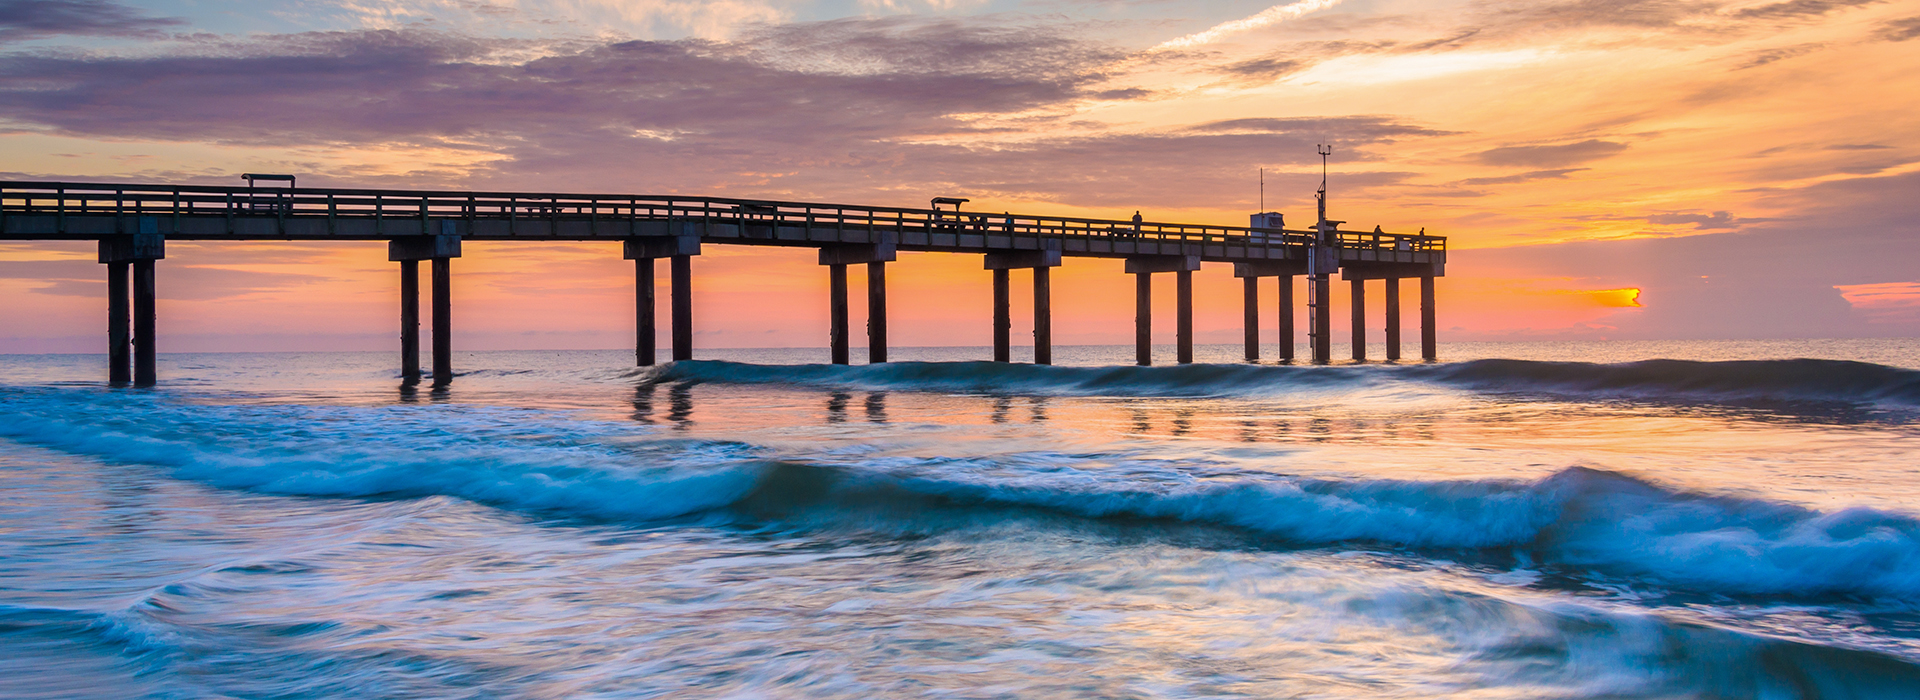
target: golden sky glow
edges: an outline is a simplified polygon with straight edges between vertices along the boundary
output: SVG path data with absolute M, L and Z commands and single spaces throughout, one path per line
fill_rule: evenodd
M 1355 227 L 1448 234 L 1455 252 L 1441 290 L 1442 339 L 1914 335 L 1920 249 L 1920 0 L 1466 2 L 1425 0 L 1178 3 L 859 2 L 535 0 L 493 3 L 355 0 L 240 20 L 235 3 L 126 2 L 65 25 L 0 19 L 0 148 L 7 177 L 229 183 L 241 171 L 299 172 L 305 185 L 682 193 L 921 206 L 932 195 L 970 196 L 976 210 L 1241 223 L 1258 205 L 1257 171 L 1267 169 L 1266 206 L 1308 223 L 1319 167 L 1312 145 L 1332 142 L 1332 215 Z M 169 348 L 388 347 L 394 273 L 373 245 L 171 245 L 161 278 Z M 461 340 L 469 347 L 621 347 L 631 341 L 631 268 L 606 245 L 470 246 L 456 268 Z M 811 346 L 825 343 L 825 274 L 799 251 L 712 248 L 696 264 L 702 346 Z M 99 343 L 99 272 L 74 244 L 0 244 L 0 351 L 89 350 Z M 989 336 L 987 275 L 973 257 L 907 254 L 890 275 L 896 345 L 983 344 Z M 1073 260 L 1055 275 L 1056 343 L 1126 343 L 1131 334 L 1131 283 L 1111 261 Z M 1201 341 L 1237 339 L 1240 285 L 1222 265 L 1199 275 Z

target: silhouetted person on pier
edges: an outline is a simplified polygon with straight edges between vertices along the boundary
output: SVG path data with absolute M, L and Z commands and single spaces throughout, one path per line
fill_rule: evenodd
M 1137 210 L 1135 214 L 1132 217 L 1132 236 L 1137 238 L 1139 236 L 1143 219 L 1141 213 Z

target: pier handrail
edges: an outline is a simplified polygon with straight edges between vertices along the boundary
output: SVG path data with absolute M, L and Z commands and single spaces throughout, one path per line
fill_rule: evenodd
M 18 214 L 95 215 L 155 217 L 225 217 L 274 215 L 282 220 L 303 218 L 442 219 L 537 219 L 553 221 L 668 220 L 701 223 L 749 223 L 762 225 L 915 228 L 936 232 L 1048 238 L 1085 237 L 1148 239 L 1164 242 L 1225 243 L 1274 247 L 1311 245 L 1316 234 L 1308 230 L 945 210 L 727 197 L 323 188 L 277 188 L 266 190 L 238 186 L 20 181 L 0 181 L 0 218 Z M 1335 234 L 1336 245 L 1347 250 L 1445 251 L 1445 236 L 1341 231 Z

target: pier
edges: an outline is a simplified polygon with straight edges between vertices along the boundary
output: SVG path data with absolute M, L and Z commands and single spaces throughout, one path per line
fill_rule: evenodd
M 1050 271 L 1070 258 L 1119 258 L 1137 281 L 1136 340 L 1139 365 L 1150 364 L 1153 275 L 1171 272 L 1175 277 L 1178 363 L 1193 362 L 1192 279 L 1205 263 L 1227 263 L 1244 283 L 1246 360 L 1260 360 L 1258 286 L 1265 277 L 1278 280 L 1279 360 L 1294 360 L 1294 276 L 1307 276 L 1308 343 L 1313 363 L 1331 362 L 1331 279 L 1336 273 L 1351 285 L 1353 360 L 1366 361 L 1365 282 L 1384 281 L 1387 360 L 1400 360 L 1400 282 L 1419 279 L 1422 359 L 1436 359 L 1434 281 L 1445 274 L 1445 236 L 1340 230 L 1345 222 L 1327 220 L 1323 185 L 1318 219 L 1311 230 L 1286 229 L 1277 213 L 1255 213 L 1246 227 L 962 211 L 966 199 L 934 198 L 927 209 L 709 197 L 294 188 L 291 176 L 254 175 L 239 187 L 61 182 L 0 182 L 0 240 L 95 240 L 107 272 L 109 382 L 147 387 L 157 381 L 156 263 L 165 259 L 165 241 L 387 241 L 390 261 L 399 263 L 401 375 L 409 386 L 423 380 L 419 352 L 419 263 L 428 261 L 433 288 L 431 382 L 442 387 L 453 381 L 450 282 L 463 241 L 619 241 L 636 270 L 636 363 L 655 362 L 654 272 L 658 260 L 669 260 L 671 359 L 693 358 L 692 260 L 709 244 L 812 247 L 829 275 L 830 361 L 850 363 L 847 266 L 867 266 L 869 362 L 887 362 L 886 269 L 900 250 L 979 255 L 993 285 L 993 360 L 1011 362 L 1010 290 L 1015 270 L 1030 274 L 1034 294 L 1034 363 L 1052 363 Z M 289 187 L 257 187 L 256 181 L 287 182 Z

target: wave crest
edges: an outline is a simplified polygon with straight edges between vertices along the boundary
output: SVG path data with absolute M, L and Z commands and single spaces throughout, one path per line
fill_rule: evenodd
M 1560 395 L 1659 399 L 1847 402 L 1920 406 L 1920 371 L 1859 362 L 1809 359 L 1734 361 L 1652 360 L 1618 364 L 1487 359 L 1439 365 L 1356 365 L 1322 366 L 1201 364 L 1164 367 L 1064 367 L 984 362 L 902 362 L 860 366 L 810 365 L 761 365 L 711 360 L 675 362 L 628 375 L 649 382 L 745 384 L 785 384 L 844 389 L 958 392 L 962 393 L 1140 397 L 1255 397 L 1363 389 L 1394 381 L 1411 381 L 1479 391 L 1530 392 Z
M 1633 396 L 1832 401 L 1920 405 L 1920 371 L 1860 362 L 1810 359 L 1726 361 L 1653 360 L 1616 364 L 1488 359 L 1457 364 L 1414 368 L 1416 373 L 1451 384 L 1480 389 Z

